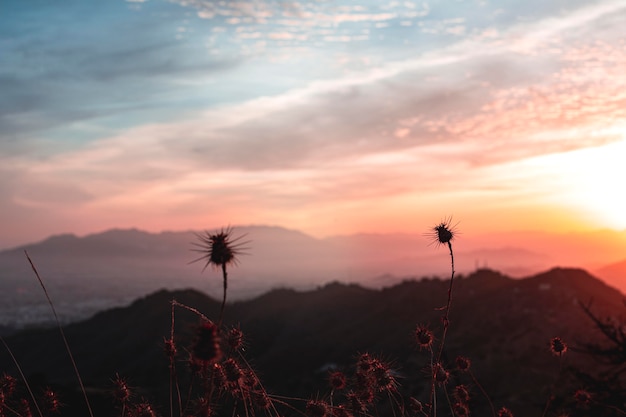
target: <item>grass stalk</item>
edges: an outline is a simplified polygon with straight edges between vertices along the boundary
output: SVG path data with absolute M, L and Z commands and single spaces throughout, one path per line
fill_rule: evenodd
M 60 333 L 71 361 L 81 389 L 90 417 L 94 417 L 89 400 L 88 399 L 81 376 L 70 348 L 68 342 L 57 314 L 56 310 L 47 290 L 34 264 L 27 251 L 23 250 L 30 264 L 32 269 L 35 274 L 42 289 L 50 306 Z

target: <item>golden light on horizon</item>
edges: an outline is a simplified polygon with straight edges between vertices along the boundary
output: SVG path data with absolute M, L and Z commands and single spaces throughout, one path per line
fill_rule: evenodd
M 534 158 L 526 163 L 527 167 L 542 172 L 543 181 L 537 182 L 537 186 L 544 190 L 547 200 L 565 207 L 571 207 L 583 213 L 586 221 L 598 227 L 620 230 L 626 229 L 626 195 L 623 191 L 626 177 L 626 133 L 621 133 L 622 139 L 600 146 Z

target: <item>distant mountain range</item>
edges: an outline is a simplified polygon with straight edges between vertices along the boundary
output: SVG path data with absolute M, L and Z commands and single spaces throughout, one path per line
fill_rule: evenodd
M 209 268 L 202 273 L 202 263 L 189 264 L 198 255 L 190 250 L 197 237 L 193 231 L 149 233 L 133 229 L 121 230 L 115 229 L 82 237 L 69 234 L 54 236 L 40 242 L 0 252 L 0 325 L 26 325 L 50 320 L 49 307 L 24 255 L 25 249 L 34 261 L 64 322 L 86 318 L 98 311 L 111 307 L 126 305 L 134 299 L 160 289 L 194 288 L 218 298 L 221 294 L 221 278 L 219 272 Z M 263 226 L 243 226 L 234 228 L 234 235 L 246 235 L 248 255 L 241 255 L 239 265 L 230 270 L 229 299 L 249 299 L 275 288 L 311 289 L 329 282 L 357 283 L 372 288 L 379 288 L 397 283 L 404 279 L 428 276 L 447 276 L 450 262 L 446 248 L 436 248 L 421 234 L 360 234 L 317 239 L 300 232 L 279 227 Z M 619 254 L 620 242 L 626 242 L 626 234 L 617 232 L 576 236 L 532 235 L 520 233 L 514 238 L 520 245 L 515 247 L 499 247 L 499 237 L 461 237 L 455 246 L 455 267 L 458 272 L 466 274 L 486 265 L 515 277 L 527 276 L 557 265 L 585 267 L 590 261 L 598 275 L 622 291 L 626 291 L 626 283 L 623 266 L 603 269 L 598 265 L 599 253 L 613 262 Z M 555 259 L 549 249 L 556 247 L 585 255 L 566 261 Z
M 412 334 L 417 324 L 428 324 L 438 338 L 441 334 L 441 306 L 445 305 L 448 286 L 447 281 L 424 279 L 419 281 L 406 281 L 377 290 L 334 282 L 310 291 L 276 289 L 250 300 L 230 303 L 226 311 L 226 324 L 238 324 L 246 336 L 246 353 L 271 393 L 306 398 L 327 396 L 326 370 L 333 366 L 348 372 L 358 353 L 368 352 L 392 362 L 405 394 L 419 396 L 429 389 L 425 372 L 431 356 L 416 347 Z M 540 415 L 559 368 L 559 362 L 549 350 L 549 340 L 558 335 L 571 346 L 564 363 L 569 367 L 591 371 L 601 368 L 587 356 L 577 352 L 576 347 L 588 340 L 599 341 L 598 332 L 578 304 L 587 302 L 598 316 L 625 320 L 624 295 L 580 269 L 557 268 L 523 279 L 514 279 L 488 269 L 481 269 L 455 282 L 445 358 L 452 362 L 458 354 L 471 358 L 473 371 L 497 407 L 506 405 L 517 415 Z M 219 313 L 219 302 L 194 289 L 171 291 L 162 290 L 132 302 L 129 306 L 100 312 L 88 320 L 66 326 L 65 332 L 88 390 L 94 396 L 109 386 L 116 371 L 124 376 L 148 398 L 160 404 L 161 410 L 167 410 L 168 364 L 163 352 L 163 339 L 169 337 L 171 318 L 170 301 L 174 299 L 215 319 Z M 29 329 L 6 338 L 26 374 L 39 384 L 74 385 L 75 378 L 57 329 Z M 175 314 L 176 332 L 182 368 L 193 328 L 199 317 L 180 307 Z M 564 377 L 557 387 L 557 395 L 569 396 L 577 384 Z M 14 365 L 3 349 L 0 353 L 0 371 L 14 372 Z M 476 409 L 486 410 L 487 405 L 477 388 L 472 386 Z M 307 238 L 294 233 L 294 240 Z

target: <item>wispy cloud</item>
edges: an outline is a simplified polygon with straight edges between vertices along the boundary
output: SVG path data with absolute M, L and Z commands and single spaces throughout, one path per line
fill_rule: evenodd
M 529 183 L 512 181 L 500 172 L 532 158 L 594 148 L 625 139 L 623 130 L 609 128 L 626 120 L 626 50 L 621 22 L 626 18 L 626 6 L 619 2 L 573 3 L 569 10 L 536 9 L 502 10 L 482 6 L 481 12 L 411 2 L 338 5 L 321 3 L 179 1 L 172 3 L 152 1 L 141 4 L 141 10 L 109 9 L 111 21 L 97 20 L 95 28 L 71 27 L 70 32 L 84 35 L 76 39 L 58 33 L 47 43 L 44 29 L 0 45 L 8 64 L 0 73 L 0 130 L 1 146 L 0 209 L 16 220 L 26 213 L 46 213 L 51 219 L 98 218 L 97 224 L 128 223 L 141 218 L 152 223 L 181 215 L 189 222 L 204 218 L 234 217 L 269 222 L 280 218 L 298 225 L 328 226 L 330 220 L 310 221 L 315 216 L 330 216 L 360 207 L 408 211 L 471 195 L 529 198 Z M 60 17 L 51 16 L 51 25 L 59 24 Z M 158 10 L 160 18 L 147 21 Z M 156 33 L 146 30 L 160 24 Z M 9 28 L 16 35 L 24 29 Z

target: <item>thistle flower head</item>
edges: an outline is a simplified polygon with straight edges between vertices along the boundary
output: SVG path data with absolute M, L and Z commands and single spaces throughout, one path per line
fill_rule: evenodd
M 415 331 L 415 339 L 420 349 L 427 348 L 431 348 L 434 338 L 433 332 L 426 327 L 422 325 L 418 325 Z
M 463 356 L 458 356 L 455 361 L 458 369 L 461 371 L 468 371 L 471 366 L 471 360 Z
M 507 408 L 505 407 L 503 407 L 499 409 L 498 413 L 498 417 L 514 417 L 513 413 Z
M 550 344 L 550 348 L 553 353 L 554 354 L 560 356 L 566 352 L 567 350 L 567 345 L 564 343 L 560 337 L 554 337 L 553 339 L 552 337 Z
M 451 223 L 452 219 L 451 217 L 441 221 L 439 224 L 435 225 L 427 235 L 432 239 L 432 243 L 436 244 L 438 246 L 446 244 L 450 244 L 454 237 L 456 233 L 455 227 Z
M 120 403 L 125 403 L 129 400 L 130 396 L 130 389 L 127 383 L 128 382 L 117 373 L 113 381 L 114 385 L 113 395 L 116 401 Z
M 193 342 L 191 349 L 192 356 L 195 361 L 206 364 L 219 360 L 221 356 L 221 352 L 219 330 L 217 326 L 211 320 L 200 324 L 196 330 L 196 336 Z
M 433 377 L 436 382 L 442 385 L 446 384 L 448 382 L 449 376 L 449 372 L 440 364 L 442 363 L 435 363 L 432 370 L 433 372 Z
M 587 391 L 583 389 L 579 389 L 574 393 L 574 397 L 578 405 L 585 406 L 589 405 L 589 404 L 592 400 L 592 395 Z
M 237 256 L 243 254 L 248 241 L 243 242 L 239 241 L 246 236 L 244 235 L 233 237 L 233 229 L 229 227 L 216 232 L 205 232 L 196 234 L 200 242 L 192 243 L 197 247 L 191 250 L 202 254 L 202 256 L 192 261 L 192 263 L 203 260 L 206 262 L 203 271 L 210 265 L 217 267 L 222 267 L 231 264 L 237 264 Z
M 334 371 L 329 374 L 329 383 L 332 389 L 335 390 L 341 390 L 345 388 L 347 379 L 344 373 L 340 371 Z

